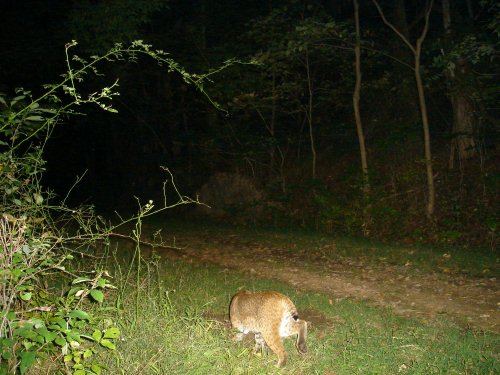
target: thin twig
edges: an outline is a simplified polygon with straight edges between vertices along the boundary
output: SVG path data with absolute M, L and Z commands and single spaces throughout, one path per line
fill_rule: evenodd
M 161 248 L 177 250 L 181 250 L 184 249 L 180 247 L 161 244 L 148 242 L 147 241 L 139 240 L 136 239 L 131 236 L 113 232 L 108 234 L 108 235 L 112 237 L 116 237 L 129 240 L 135 242 L 139 242 L 139 244 L 148 246 L 154 248 Z

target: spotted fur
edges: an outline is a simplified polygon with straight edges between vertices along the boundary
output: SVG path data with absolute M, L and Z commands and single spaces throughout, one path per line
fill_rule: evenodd
M 264 351 L 269 347 L 278 357 L 277 367 L 285 365 L 287 358 L 287 354 L 283 345 L 282 337 L 297 336 L 295 345 L 299 353 L 303 354 L 307 352 L 306 338 L 307 334 L 307 322 L 300 319 L 296 308 L 292 301 L 286 296 L 280 293 L 270 291 L 258 292 L 240 291 L 232 298 L 230 306 L 230 318 L 232 326 L 241 332 L 235 337 L 239 342 L 246 333 L 255 333 L 255 352 L 259 351 Z

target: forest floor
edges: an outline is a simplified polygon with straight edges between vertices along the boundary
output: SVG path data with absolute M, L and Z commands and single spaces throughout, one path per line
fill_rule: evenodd
M 372 305 L 388 308 L 398 315 L 416 318 L 426 321 L 442 316 L 452 320 L 464 328 L 470 327 L 500 334 L 500 281 L 495 277 L 480 277 L 457 273 L 435 272 L 419 269 L 411 264 L 399 265 L 390 264 L 382 260 L 378 261 L 330 255 L 336 252 L 336 243 L 332 242 L 319 246 L 313 246 L 307 249 L 291 246 L 282 246 L 271 241 L 263 241 L 245 238 L 236 232 L 217 234 L 212 233 L 181 234 L 175 237 L 179 249 L 158 249 L 157 252 L 169 258 L 180 258 L 188 262 L 214 264 L 229 270 L 247 273 L 257 278 L 267 278 L 281 281 L 289 284 L 300 291 L 311 291 L 324 293 L 331 296 L 333 305 L 339 299 L 347 298 L 365 301 Z

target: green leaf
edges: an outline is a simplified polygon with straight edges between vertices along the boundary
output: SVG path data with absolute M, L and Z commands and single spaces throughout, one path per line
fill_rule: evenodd
M 40 112 L 52 114 L 56 114 L 56 111 L 54 109 L 46 108 L 40 108 L 38 111 Z
M 37 115 L 33 116 L 29 116 L 24 119 L 28 121 L 33 121 L 40 122 L 44 120 L 45 119 L 41 116 Z
M 78 284 L 79 283 L 91 281 L 92 280 L 86 277 L 79 277 L 74 280 L 73 279 L 72 285 Z
M 83 369 L 79 369 L 75 371 L 74 370 L 73 375 L 85 375 L 85 370 Z
M 78 287 L 74 287 L 76 288 L 71 288 L 68 292 L 68 296 L 72 296 L 76 294 L 79 290 L 82 290 Z
M 104 336 L 104 338 L 116 339 L 117 338 L 120 336 L 120 332 L 119 328 L 115 327 L 113 327 L 105 331 Z
M 45 328 L 45 322 L 41 319 L 37 318 L 33 318 L 30 320 L 34 327 L 34 328 L 38 329 Z
M 32 297 L 32 293 L 30 292 L 26 292 L 24 293 L 20 293 L 20 298 L 25 301 L 29 301 Z
M 91 369 L 95 374 L 100 375 L 102 370 L 100 365 L 94 363 L 93 365 L 92 363 Z
M 100 342 L 100 343 L 102 346 L 112 350 L 115 350 L 116 348 L 115 344 L 109 340 L 107 339 L 102 339 Z
M 93 354 L 92 350 L 90 349 L 88 349 L 84 352 L 83 357 L 85 359 L 86 359 L 90 358 Z
M 100 288 L 104 288 L 107 282 L 107 280 L 103 278 L 100 278 L 97 283 L 97 286 Z
M 37 335 L 33 329 L 33 327 L 28 326 L 20 329 L 14 330 L 14 335 L 20 336 L 34 341 L 36 339 Z
M 64 329 L 66 328 L 66 322 L 63 318 L 59 317 L 54 317 L 49 320 L 50 323 L 53 323 L 59 326 L 59 328 Z
M 80 310 L 73 310 L 69 312 L 68 315 L 73 318 L 76 318 L 84 320 L 90 320 L 90 315 L 84 311 Z
M 91 297 L 96 301 L 100 303 L 102 303 L 104 299 L 104 295 L 102 291 L 98 290 L 91 290 L 90 293 Z
M 26 244 L 25 243 L 22 247 L 22 250 L 25 255 L 30 255 L 28 254 L 32 253 L 32 250 L 30 246 Z
M 12 353 L 10 352 L 3 352 L 1 356 L 1 358 L 6 359 L 4 360 L 8 360 L 12 358 Z
M 11 273 L 15 280 L 17 280 L 22 274 L 22 270 L 16 268 L 16 269 L 11 270 Z
M 41 327 L 37 328 L 36 327 L 36 332 L 44 337 L 49 333 L 48 329 L 44 326 Z
M 66 345 L 66 341 L 65 339 L 61 337 L 57 337 L 55 340 L 55 342 L 57 345 L 62 346 Z
M 92 335 L 92 336 L 96 341 L 100 341 L 102 337 L 102 332 L 99 330 L 95 330 Z
M 25 99 L 26 96 L 22 95 L 20 96 L 18 96 L 14 98 L 13 99 L 10 104 L 11 107 L 15 105 L 18 101 Z
M 38 206 L 39 205 L 43 203 L 43 196 L 37 193 L 34 193 L 34 196 L 35 202 Z
M 33 341 L 38 343 L 40 344 L 44 344 L 45 340 L 44 342 L 44 337 L 41 335 L 37 335 L 34 339 Z
M 0 338 L 0 347 L 4 348 L 4 349 L 8 348 L 12 348 L 12 345 L 13 347 L 15 341 L 13 339 L 7 338 Z
M 36 358 L 36 352 L 27 351 L 25 352 L 21 352 L 20 355 L 21 360 L 20 365 L 20 374 L 24 374 L 34 362 Z
M 44 337 L 47 343 L 49 343 L 53 341 L 54 341 L 57 336 L 57 332 L 48 332 Z
M 13 261 L 12 259 L 13 264 L 17 264 L 21 262 L 22 262 L 23 258 L 23 256 L 21 252 L 15 252 L 13 256 Z
M 80 344 L 81 340 L 80 336 L 78 332 L 70 331 L 66 333 L 68 341 L 75 341 Z

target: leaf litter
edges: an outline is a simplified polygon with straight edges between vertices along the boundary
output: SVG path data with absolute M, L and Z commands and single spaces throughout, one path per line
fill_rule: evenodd
M 416 317 L 426 320 L 444 315 L 461 326 L 479 329 L 500 334 L 500 283 L 496 277 L 485 278 L 448 272 L 429 272 L 416 269 L 409 260 L 405 265 L 391 265 L 383 258 L 373 262 L 364 258 L 354 259 L 335 255 L 335 244 L 309 249 L 299 249 L 293 245 L 288 248 L 246 240 L 236 235 L 216 235 L 212 233 L 204 235 L 197 234 L 176 236 L 177 243 L 182 244 L 180 249 L 162 249 L 157 251 L 159 255 L 171 258 L 180 258 L 190 262 L 212 264 L 250 274 L 256 277 L 268 278 L 284 282 L 300 290 L 320 292 L 329 295 L 334 299 L 350 298 L 365 301 L 373 305 L 392 309 L 396 314 L 407 317 Z M 443 259 L 449 258 L 448 254 L 444 254 Z

